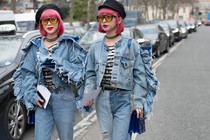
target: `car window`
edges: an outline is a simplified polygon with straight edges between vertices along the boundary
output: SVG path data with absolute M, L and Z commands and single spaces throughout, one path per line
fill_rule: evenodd
M 137 29 L 134 29 L 134 38 L 136 39 L 143 38 L 143 36 L 144 36 L 142 32 Z
M 35 21 L 19 21 L 18 23 L 17 21 L 18 29 L 18 30 L 23 31 L 30 31 L 35 30 Z
M 157 32 L 157 30 L 153 27 L 141 27 L 140 30 L 145 34 L 156 34 Z
M 164 29 L 162 27 L 158 25 L 158 30 L 162 32 L 164 32 Z
M 15 58 L 17 55 L 21 45 L 22 39 L 22 37 L 20 36 L 0 36 L 0 41 L 1 39 L 0 44 L 0 67 L 2 67 L 10 65 L 15 59 Z
M 79 43 L 82 45 L 83 44 L 92 44 L 96 42 L 104 37 L 104 34 L 97 31 L 90 31 L 86 33 L 81 39 Z

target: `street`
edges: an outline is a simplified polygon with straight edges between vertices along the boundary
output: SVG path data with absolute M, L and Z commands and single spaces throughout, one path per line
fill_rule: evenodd
M 209 110 L 210 102 L 210 88 L 209 90 L 210 81 L 208 76 L 210 76 L 210 64 L 208 58 L 210 50 L 209 46 L 210 42 L 209 34 L 210 32 L 210 27 L 204 26 L 200 26 L 197 32 L 188 35 L 188 38 L 176 43 L 170 50 L 169 54 L 164 54 L 158 59 L 154 60 L 155 73 L 160 83 L 160 88 L 157 93 L 156 100 L 154 103 L 154 109 L 153 114 L 150 119 L 146 121 L 146 131 L 144 134 L 136 136 L 136 140 L 207 140 L 210 136 L 210 108 Z M 81 131 L 75 129 L 75 131 L 80 132 L 80 136 L 74 138 L 77 140 L 99 140 L 99 130 L 97 125 L 96 117 L 91 117 L 86 120 L 86 124 L 82 124 L 86 127 L 91 126 L 83 130 L 80 126 Z M 33 127 L 30 128 L 25 135 L 23 140 L 33 140 L 34 136 L 33 131 Z M 55 132 L 53 140 L 57 140 L 57 136 Z M 87 121 L 91 119 L 95 121 Z M 75 127 L 80 128 L 76 125 Z
M 170 54 L 162 61 L 160 66 L 156 70 L 156 74 L 160 82 L 160 89 L 157 94 L 159 99 L 155 102 L 153 115 L 150 120 L 147 120 L 147 132 L 144 134 L 137 137 L 137 140 L 205 140 L 209 139 L 210 135 L 210 108 L 209 110 L 210 102 L 209 103 L 210 95 L 210 91 L 209 87 L 210 83 L 209 77 L 210 73 L 210 65 L 208 57 L 209 57 L 210 47 L 209 48 L 210 41 L 209 37 L 210 29 L 206 26 L 202 26 L 198 28 L 198 32 L 190 34 L 186 40 L 185 38 L 178 48 L 174 52 Z

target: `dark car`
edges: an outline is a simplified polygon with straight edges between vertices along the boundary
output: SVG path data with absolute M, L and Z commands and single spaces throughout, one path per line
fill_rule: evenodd
M 172 31 L 174 35 L 176 41 L 180 41 L 182 39 L 181 35 L 181 31 L 180 26 L 178 23 L 178 21 L 174 20 L 166 20 L 169 24 L 172 29 Z
M 178 23 L 179 23 L 181 32 L 180 35 L 182 38 L 187 38 L 188 36 L 188 27 L 187 23 L 183 20 L 179 20 Z
M 197 30 L 197 25 L 196 27 L 197 23 L 196 20 L 188 20 L 188 22 L 189 22 L 191 26 L 191 30 L 194 32 L 198 31 Z
M 6 32 L 1 31 L 2 29 L 0 26 L 0 32 L 1 30 L 0 39 L 0 92 L 0 131 L 1 139 L 6 140 L 21 140 L 23 135 L 25 131 L 25 129 L 28 123 L 32 124 L 35 122 L 28 119 L 28 112 L 23 104 L 16 101 L 16 99 L 13 93 L 13 81 L 12 77 L 20 62 L 21 62 L 22 56 L 21 48 L 25 46 L 31 39 L 39 35 L 39 32 L 35 31 L 31 31 L 31 33 L 21 34 L 16 33 L 8 35 Z M 9 29 L 9 26 L 7 26 L 7 29 Z
M 164 30 L 168 37 L 170 45 L 169 43 L 169 45 L 172 46 L 174 44 L 175 40 L 174 35 L 172 31 L 172 29 L 169 24 L 165 21 L 160 21 L 156 23 L 161 26 Z
M 191 23 L 186 20 L 185 22 L 187 27 L 188 33 L 188 34 L 192 33 Z
M 98 30 L 88 30 L 84 36 L 83 36 L 79 42 L 79 43 L 84 49 L 88 50 L 92 44 L 102 39 L 103 39 L 103 38 L 105 34 L 103 33 L 98 32 Z M 126 27 L 122 33 L 122 35 L 129 38 L 133 38 L 137 40 L 137 42 L 141 44 L 145 42 L 144 35 L 141 31 L 134 27 Z
M 168 52 L 169 50 L 169 42 L 167 34 L 165 33 L 163 28 L 160 25 L 156 24 L 144 24 L 146 25 L 141 25 L 137 26 L 138 29 L 143 32 L 144 36 L 144 38 L 149 39 L 152 46 L 152 50 L 153 54 L 157 57 L 159 57 L 162 52 Z

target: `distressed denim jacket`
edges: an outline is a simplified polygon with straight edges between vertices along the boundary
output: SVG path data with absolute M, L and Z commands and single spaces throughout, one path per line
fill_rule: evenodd
M 44 79 L 42 71 L 43 63 L 48 59 L 52 60 L 53 64 L 56 64 L 51 69 L 53 72 L 52 79 L 53 83 L 58 90 L 58 91 L 63 93 L 64 98 L 68 99 L 73 100 L 75 96 L 73 93 L 72 88 L 70 88 L 70 84 L 74 85 L 77 88 L 83 83 L 84 79 L 85 70 L 85 66 L 87 53 L 82 47 L 80 47 L 76 41 L 79 39 L 77 36 L 63 36 L 60 36 L 57 45 L 55 46 L 49 51 L 43 44 L 44 37 L 40 37 L 32 40 L 23 50 L 25 58 L 21 66 L 21 70 L 24 77 L 22 87 L 15 86 L 14 90 L 17 97 L 17 99 L 23 98 L 27 108 L 30 109 L 34 109 L 36 103 L 40 98 L 37 93 L 37 84 L 44 84 Z M 79 92 L 79 96 L 82 96 L 83 92 Z M 22 91 L 20 94 L 20 89 Z
M 143 109 L 143 105 L 145 101 L 145 100 L 147 85 L 145 73 L 145 69 L 143 63 L 142 58 L 140 54 L 140 45 L 134 40 L 131 41 L 130 51 L 129 53 L 128 44 L 128 38 L 122 36 L 122 39 L 115 43 L 115 53 L 112 72 L 111 81 L 111 86 L 122 89 L 129 90 L 133 90 L 134 96 L 134 109 L 139 108 Z M 108 52 L 108 46 L 104 44 L 104 39 L 101 41 L 97 42 L 91 46 L 89 52 L 87 61 L 86 72 L 86 76 L 85 89 L 84 93 L 86 94 L 87 93 L 93 89 L 95 89 L 101 86 L 101 82 L 104 74 L 107 60 Z M 133 74 L 131 79 L 131 74 L 131 70 Z M 132 78 L 132 83 L 131 81 Z

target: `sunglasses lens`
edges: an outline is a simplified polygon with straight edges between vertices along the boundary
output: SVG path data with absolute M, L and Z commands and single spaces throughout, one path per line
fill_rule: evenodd
M 104 18 L 104 16 L 97 16 L 97 20 L 98 22 L 102 22 Z
M 42 25 L 47 25 L 48 23 L 48 19 L 42 19 L 41 22 Z
M 97 16 L 97 21 L 99 22 L 103 22 L 104 18 L 106 21 L 107 22 L 111 22 L 113 18 L 114 17 L 116 16 L 110 15 L 99 15 L 101 16 Z
M 50 23 L 54 25 L 55 24 L 59 21 L 58 20 L 57 18 L 49 18 L 47 19 L 42 19 L 41 22 L 42 25 L 47 25 L 50 20 Z
M 113 18 L 113 16 L 111 15 L 105 15 L 105 19 L 107 22 L 111 22 Z
M 51 18 L 48 20 L 52 23 L 50 24 L 55 24 L 59 21 L 58 20 L 57 18 Z

